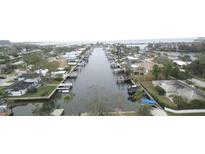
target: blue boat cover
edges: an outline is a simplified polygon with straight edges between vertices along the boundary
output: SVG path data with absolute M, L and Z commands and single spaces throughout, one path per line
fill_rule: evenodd
M 144 104 L 151 105 L 155 105 L 156 103 L 156 101 L 148 99 L 142 99 L 142 101 Z

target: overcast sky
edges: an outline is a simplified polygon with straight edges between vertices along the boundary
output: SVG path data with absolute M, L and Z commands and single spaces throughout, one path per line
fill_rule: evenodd
M 171 38 L 177 38 L 192 37 L 205 36 L 205 17 L 204 0 L 0 0 L 0 39 L 8 39 L 12 41 L 81 41 L 104 40 L 114 40 L 137 39 Z

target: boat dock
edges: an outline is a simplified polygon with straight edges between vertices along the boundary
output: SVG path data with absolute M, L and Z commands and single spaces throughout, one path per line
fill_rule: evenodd
M 65 109 L 55 109 L 51 114 L 51 116 L 61 116 L 63 114 L 64 110 Z
M 63 83 L 59 84 L 59 85 L 57 89 L 58 91 L 63 93 L 66 92 L 70 92 L 70 90 L 72 87 L 72 83 Z

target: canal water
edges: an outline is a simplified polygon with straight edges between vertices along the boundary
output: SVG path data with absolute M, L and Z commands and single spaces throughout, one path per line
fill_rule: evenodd
M 117 76 L 113 74 L 108 60 L 103 49 L 101 48 L 95 48 L 90 57 L 89 56 L 89 61 L 87 65 L 79 70 L 77 79 L 69 79 L 64 82 L 73 82 L 73 88 L 71 92 L 74 95 L 72 99 L 68 100 L 64 97 L 68 94 L 56 93 L 51 100 L 43 102 L 18 102 L 19 106 L 13 108 L 14 115 L 49 115 L 54 109 L 59 108 L 64 108 L 64 115 L 78 115 L 81 113 L 88 113 L 100 108 L 104 111 L 112 112 L 117 111 L 137 111 L 138 105 L 129 101 L 128 99 L 127 88 L 128 85 L 125 84 L 121 85 L 116 84 L 116 80 Z

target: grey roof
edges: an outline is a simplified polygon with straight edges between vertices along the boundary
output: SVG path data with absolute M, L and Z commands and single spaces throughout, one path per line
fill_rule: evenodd
M 28 79 L 37 78 L 39 75 L 36 73 L 28 73 L 26 74 L 22 74 L 20 77 Z
M 6 88 L 8 90 L 16 91 L 21 90 L 23 90 L 27 88 L 34 83 L 30 82 L 26 82 L 22 80 L 23 81 L 18 81 L 14 83 Z
M 6 68 L 8 66 L 5 64 L 0 64 L 0 68 Z

